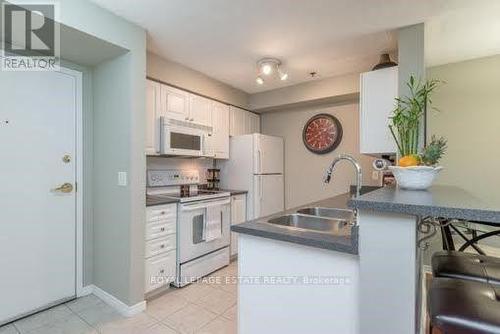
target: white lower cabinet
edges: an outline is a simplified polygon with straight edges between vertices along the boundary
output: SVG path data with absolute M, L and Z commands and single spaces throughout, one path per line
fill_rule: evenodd
M 176 231 L 177 209 L 177 204 L 168 204 L 146 208 L 145 245 L 145 293 L 147 293 L 171 283 L 175 279 L 176 263 Z
M 174 250 L 163 254 L 146 259 L 145 270 L 145 275 L 146 281 L 145 292 L 147 293 L 166 285 L 170 284 L 175 276 L 176 251 Z
M 231 196 L 231 225 L 234 225 L 242 223 L 246 221 L 246 194 L 240 194 Z M 231 252 L 231 256 L 237 255 L 238 251 L 238 234 L 233 232 L 231 234 L 231 244 L 230 248 Z

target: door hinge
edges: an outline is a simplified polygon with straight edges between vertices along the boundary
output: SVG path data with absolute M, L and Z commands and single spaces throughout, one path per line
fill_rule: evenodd
M 78 190 L 78 184 L 76 181 L 75 184 L 74 191 L 77 192 Z

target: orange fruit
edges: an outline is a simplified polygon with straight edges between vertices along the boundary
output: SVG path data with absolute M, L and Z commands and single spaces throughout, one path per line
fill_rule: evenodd
M 419 165 L 420 162 L 420 158 L 416 155 L 407 155 L 399 159 L 398 164 L 401 167 L 408 167 L 415 166 Z

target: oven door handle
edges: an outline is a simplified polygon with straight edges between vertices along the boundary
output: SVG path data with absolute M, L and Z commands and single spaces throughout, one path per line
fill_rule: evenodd
M 180 206 L 180 210 L 183 211 L 191 211 L 200 209 L 204 209 L 208 207 L 223 205 L 230 204 L 230 199 L 228 198 L 227 200 L 206 202 L 189 204 L 183 204 Z

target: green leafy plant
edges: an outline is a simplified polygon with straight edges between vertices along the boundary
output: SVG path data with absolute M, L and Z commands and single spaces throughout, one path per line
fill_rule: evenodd
M 439 80 L 431 80 L 423 82 L 417 79 L 412 75 L 407 83 L 409 90 L 409 95 L 401 98 L 396 98 L 396 105 L 390 120 L 389 128 L 398 148 L 399 153 L 401 157 L 418 154 L 418 145 L 420 138 L 420 126 L 427 106 L 432 106 L 431 94 L 437 87 L 440 82 Z
M 420 155 L 420 159 L 423 164 L 428 166 L 432 166 L 436 165 L 443 156 L 447 148 L 447 141 L 442 137 L 438 138 L 433 135 L 429 144 L 425 147 Z

